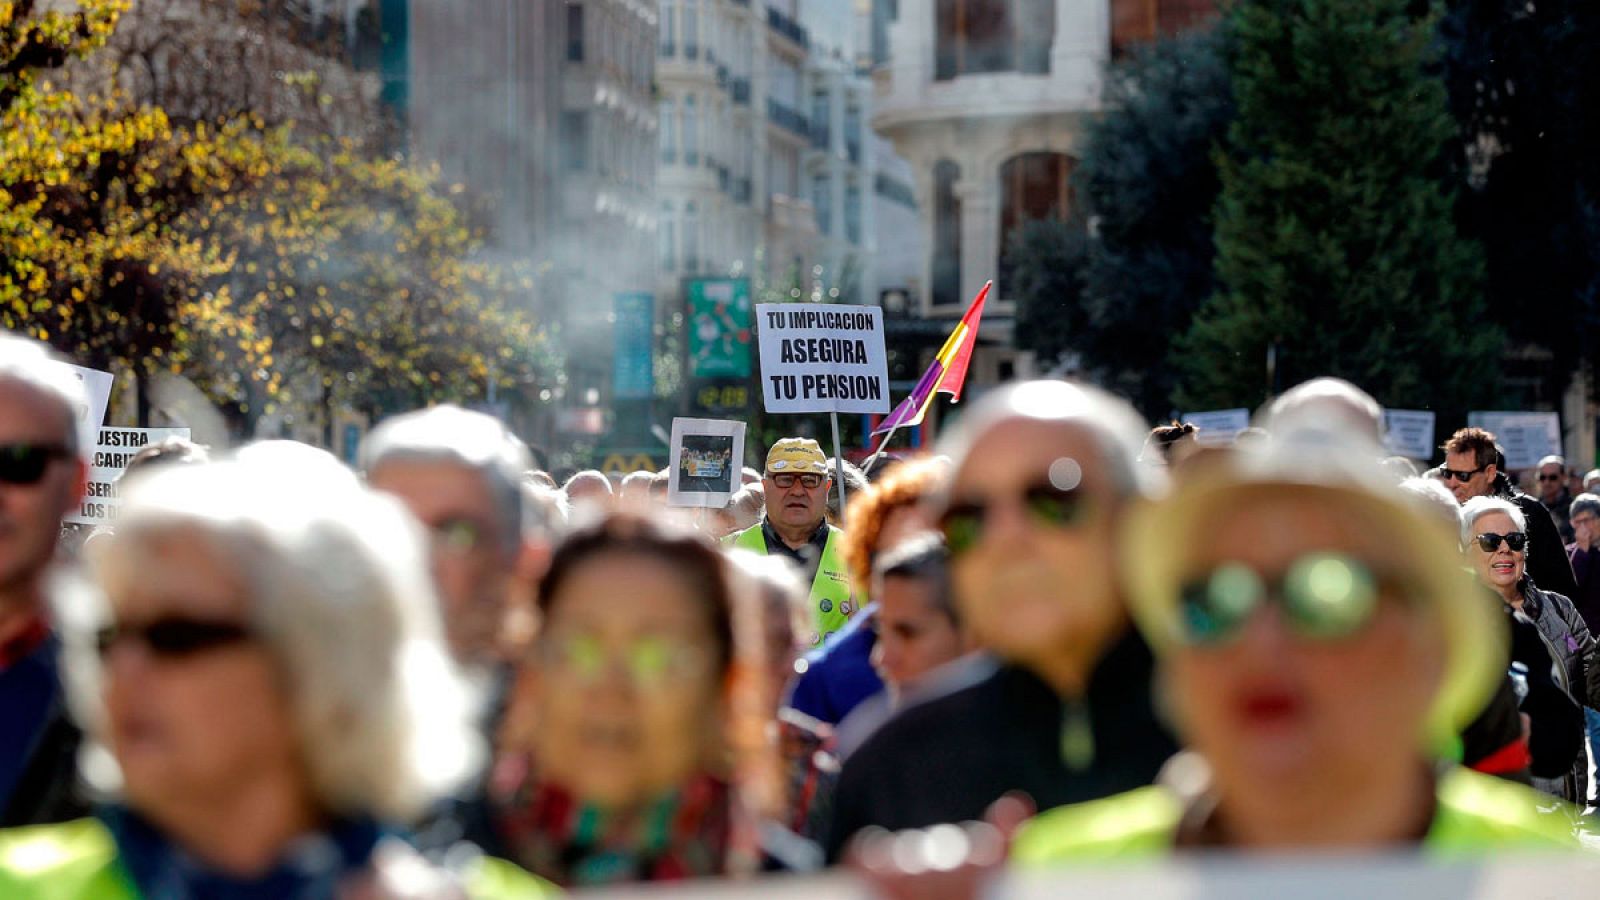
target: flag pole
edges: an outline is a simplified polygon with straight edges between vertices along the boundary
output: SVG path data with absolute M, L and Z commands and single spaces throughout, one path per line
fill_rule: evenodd
M 830 413 L 831 426 L 836 473 L 835 477 L 839 499 L 839 518 L 841 527 L 845 524 L 846 506 L 846 493 L 838 414 L 836 410 Z
M 885 451 L 892 438 L 901 426 L 896 424 L 887 432 L 876 450 L 865 462 L 862 468 L 864 474 L 869 474 L 876 462 Z

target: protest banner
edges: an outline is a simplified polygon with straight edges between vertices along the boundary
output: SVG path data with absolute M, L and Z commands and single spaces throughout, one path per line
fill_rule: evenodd
M 797 303 L 793 304 L 761 304 L 757 306 L 761 376 L 765 409 L 771 413 L 888 413 L 890 401 L 882 312 L 878 307 Z
M 64 522 L 94 525 L 111 523 L 115 518 L 120 499 L 119 480 L 131 459 L 145 447 L 170 437 L 190 438 L 189 427 L 165 427 L 161 428 L 99 428 L 97 441 L 87 459 L 89 465 L 87 489 L 79 510 L 64 517 Z
M 1200 430 L 1194 439 L 1200 444 L 1210 446 L 1229 445 L 1238 434 L 1248 428 L 1250 423 L 1249 410 L 1244 408 L 1184 413 L 1179 421 L 1193 424 Z
M 670 447 L 668 504 L 672 506 L 722 508 L 741 486 L 746 424 L 740 421 L 685 418 L 674 418 L 672 425 Z
M 77 411 L 80 435 L 92 435 L 104 423 L 114 379 L 111 373 L 73 365 L 69 365 L 82 383 L 88 403 Z
M 1385 447 L 1393 454 L 1417 460 L 1431 460 L 1435 450 L 1436 415 L 1433 411 L 1417 410 L 1383 409 Z
M 1468 414 L 1468 425 L 1482 428 L 1494 434 L 1500 447 L 1505 452 L 1507 469 L 1514 470 L 1533 468 L 1543 456 L 1561 454 L 1561 428 L 1558 414 L 1553 412 L 1473 411 Z

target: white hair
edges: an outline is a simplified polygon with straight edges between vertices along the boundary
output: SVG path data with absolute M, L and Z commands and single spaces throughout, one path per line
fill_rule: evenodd
M 958 471 L 978 440 L 997 425 L 1014 420 L 1028 420 L 1066 425 L 1085 431 L 1099 450 L 1113 488 L 1126 497 L 1152 495 L 1165 485 L 1165 471 L 1138 462 L 1148 432 L 1144 422 L 1127 402 L 1096 387 L 1065 381 L 1037 380 L 1011 384 L 985 394 L 941 439 L 935 453 L 952 459 L 952 472 Z
M 1463 545 L 1470 543 L 1475 536 L 1476 522 L 1484 516 L 1493 513 L 1503 513 L 1511 519 L 1518 531 L 1526 532 L 1526 518 L 1521 509 L 1510 501 L 1496 497 L 1480 496 L 1469 499 L 1461 508 L 1461 540 Z
M 1451 492 L 1438 480 L 1420 476 L 1414 476 L 1402 480 L 1399 485 L 1399 489 L 1421 501 L 1421 505 L 1436 515 L 1441 522 L 1448 525 L 1452 535 L 1461 531 L 1461 519 L 1462 509 Z
M 1539 460 L 1537 468 L 1541 469 L 1548 465 L 1556 465 L 1565 473 L 1566 467 L 1566 462 L 1563 456 L 1557 455 L 1547 455 Z
M 1351 382 L 1331 376 L 1322 376 L 1302 383 L 1290 389 L 1276 399 L 1266 411 L 1263 421 L 1268 431 L 1302 428 L 1310 430 L 1334 430 L 1353 429 L 1362 439 L 1381 444 L 1383 436 L 1382 408 L 1372 396 Z
M 90 430 L 100 423 L 80 424 L 87 417 L 79 414 L 88 406 L 88 398 L 81 380 L 71 367 L 60 360 L 41 342 L 0 331 L 0 380 L 20 382 L 37 391 L 58 406 L 64 421 L 63 441 L 68 451 L 81 455 L 85 449 L 94 445 L 96 435 Z
M 526 445 L 493 416 L 446 404 L 393 417 L 382 422 L 367 438 L 361 452 L 361 468 L 370 476 L 387 461 L 404 461 L 448 463 L 467 468 L 481 476 L 495 502 L 499 518 L 501 549 L 513 551 L 524 533 L 525 500 L 521 485 L 524 472 L 533 468 L 532 457 Z
M 289 699 L 302 757 L 321 805 L 335 814 L 367 814 L 389 822 L 409 822 L 472 775 L 482 755 L 472 722 L 478 706 L 445 647 L 421 529 L 397 501 L 350 482 L 318 477 L 301 482 L 257 463 L 233 461 L 154 470 L 135 482 L 125 496 L 116 531 L 90 547 L 90 570 L 105 580 L 109 562 L 123 554 L 138 554 L 141 541 L 158 535 L 191 534 L 237 572 L 247 588 L 252 625 L 287 677 Z M 71 705 L 92 741 L 104 733 L 100 662 L 94 650 L 94 633 L 110 616 L 105 598 L 88 593 L 55 604 L 64 639 L 64 662 Z M 103 749 L 93 746 L 88 774 L 101 787 L 114 789 L 119 778 Z

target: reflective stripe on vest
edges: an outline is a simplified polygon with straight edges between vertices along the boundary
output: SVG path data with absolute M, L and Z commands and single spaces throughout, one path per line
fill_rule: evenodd
M 848 573 L 839 548 L 842 531 L 829 525 L 828 537 L 811 586 L 810 596 L 817 632 L 812 644 L 817 644 L 828 635 L 842 628 L 857 608 L 851 592 Z M 753 526 L 724 539 L 725 543 L 765 555 L 769 552 L 760 522 Z

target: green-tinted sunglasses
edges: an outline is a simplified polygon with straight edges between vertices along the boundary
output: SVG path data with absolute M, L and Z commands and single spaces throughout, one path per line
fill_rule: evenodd
M 664 638 L 642 637 L 632 642 L 618 654 L 623 669 L 637 688 L 649 690 L 660 689 L 694 670 L 705 658 L 693 648 L 682 646 Z M 551 637 L 540 643 L 540 655 L 545 665 L 578 681 L 592 683 L 599 681 L 612 663 L 613 655 L 597 637 L 582 634 L 562 637 Z
M 1083 521 L 1091 498 L 1080 489 L 1063 490 L 1046 482 L 1024 489 L 1019 498 L 1031 521 L 1039 525 L 1050 527 L 1070 527 Z M 985 521 L 993 505 L 992 501 L 967 500 L 952 503 L 939 519 L 939 526 L 951 555 L 958 555 L 971 549 L 981 540 Z
M 1254 613 L 1268 603 L 1277 605 L 1291 631 L 1299 637 L 1315 641 L 1335 641 L 1350 637 L 1365 627 L 1376 612 L 1381 591 L 1378 577 L 1366 564 L 1340 554 L 1316 553 L 1302 556 L 1289 566 L 1277 584 L 1270 584 L 1254 569 L 1239 562 L 1228 562 L 1186 582 L 1179 590 L 1180 639 L 1193 646 L 1218 645 L 1235 637 Z

